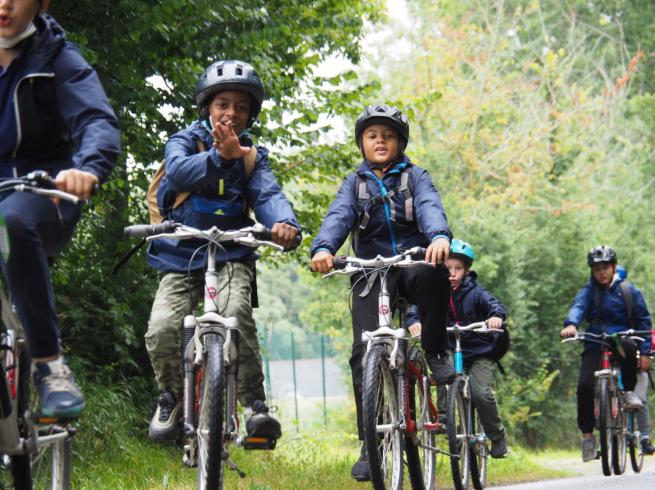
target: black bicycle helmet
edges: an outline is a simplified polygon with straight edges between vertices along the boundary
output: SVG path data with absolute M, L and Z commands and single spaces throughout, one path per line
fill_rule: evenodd
M 397 131 L 402 142 L 401 152 L 406 147 L 409 137 L 409 120 L 398 108 L 384 104 L 380 105 L 369 106 L 365 111 L 361 113 L 356 122 L 355 129 L 355 136 L 357 145 L 361 150 L 361 137 L 365 129 L 370 126 L 376 124 L 382 124 L 389 125 Z
M 220 91 L 234 90 L 247 92 L 252 96 L 253 102 L 247 125 L 248 128 L 254 123 L 260 111 L 265 95 L 263 84 L 259 76 L 252 65 L 238 60 L 224 60 L 215 62 L 208 67 L 197 82 L 195 93 L 196 102 L 201 110 L 206 107 L 211 96 Z
M 593 264 L 607 262 L 614 264 L 618 263 L 617 262 L 617 256 L 613 249 L 606 245 L 600 245 L 591 249 L 587 256 L 587 261 L 590 268 Z

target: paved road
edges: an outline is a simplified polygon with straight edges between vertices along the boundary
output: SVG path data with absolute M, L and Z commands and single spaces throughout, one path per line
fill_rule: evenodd
M 628 466 L 624 475 L 607 477 L 603 476 L 599 461 L 585 464 L 574 464 L 571 470 L 585 475 L 576 477 L 494 487 L 494 490 L 571 490 L 638 490 L 655 489 L 655 456 L 645 458 L 643 470 L 640 474 L 635 474 L 632 470 L 628 460 Z M 559 469 L 569 469 L 567 465 L 562 465 Z

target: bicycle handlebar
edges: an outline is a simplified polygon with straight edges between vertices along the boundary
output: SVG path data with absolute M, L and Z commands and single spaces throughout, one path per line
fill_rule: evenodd
M 43 171 L 33 171 L 24 176 L 0 180 L 0 192 L 6 191 L 12 189 L 19 192 L 29 192 L 47 197 L 56 198 L 70 202 L 74 204 L 78 204 L 80 199 L 75 195 L 56 189 L 55 181 L 51 178 L 47 172 Z
M 143 238 L 158 234 L 174 232 L 178 225 L 171 221 L 166 221 L 155 225 L 132 225 L 124 228 L 124 237 L 129 238 L 135 237 L 136 238 Z
M 493 329 L 489 328 L 486 319 L 485 321 L 475 322 L 465 326 L 458 325 L 456 324 L 450 327 L 447 327 L 447 331 L 452 333 L 456 332 L 469 331 L 473 331 L 477 333 L 499 333 L 503 331 L 500 329 Z M 504 320 L 502 324 L 504 326 L 508 324 Z
M 600 344 L 603 344 L 605 340 L 616 337 L 631 338 L 629 339 L 643 342 L 650 339 L 640 336 L 641 335 L 651 334 L 651 330 L 639 330 L 629 329 L 624 331 L 621 331 L 609 334 L 604 332 L 600 334 L 598 334 L 587 332 L 576 333 L 576 335 L 562 339 L 561 342 L 580 341 L 588 341 Z
M 410 267 L 419 264 L 427 264 L 424 260 L 426 249 L 421 247 L 413 247 L 400 254 L 390 257 L 383 257 L 379 255 L 372 259 L 362 259 L 357 257 L 345 256 L 336 256 L 333 260 L 333 271 L 327 273 L 322 277 L 328 277 L 335 274 L 351 275 L 366 269 L 380 269 L 391 266 L 402 267 Z

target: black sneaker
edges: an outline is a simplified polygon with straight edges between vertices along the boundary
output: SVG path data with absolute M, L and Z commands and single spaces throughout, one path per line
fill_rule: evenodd
M 279 422 L 274 418 L 268 414 L 269 409 L 262 400 L 255 400 L 252 405 L 252 413 L 248 418 L 246 422 L 246 430 L 249 437 L 262 437 L 276 440 L 281 437 L 281 427 Z
M 162 390 L 157 401 L 157 408 L 150 423 L 149 432 L 149 436 L 152 440 L 159 441 L 168 441 L 175 440 L 177 435 L 178 423 L 182 406 L 176 399 L 173 393 L 168 390 Z
M 76 417 L 84 410 L 85 402 L 82 394 L 76 383 L 73 375 L 68 366 L 61 360 L 47 362 L 33 362 L 32 367 L 32 373 L 36 390 L 40 401 L 40 407 L 39 411 L 41 416 L 64 419 Z
M 455 380 L 456 373 L 449 356 L 444 350 L 433 354 L 426 353 L 426 359 L 432 373 L 433 378 L 439 385 L 450 384 Z
M 360 482 L 369 481 L 371 480 L 367 452 L 365 442 L 360 451 L 360 456 L 357 462 L 353 466 L 351 470 L 351 477 Z
M 655 448 L 652 444 L 649 438 L 645 438 L 640 441 L 640 442 L 643 453 L 647 455 L 651 455 L 655 454 Z
M 504 436 L 496 441 L 492 441 L 491 446 L 490 453 L 491 457 L 497 459 L 506 458 L 509 454 L 509 450 L 506 443 L 506 439 Z

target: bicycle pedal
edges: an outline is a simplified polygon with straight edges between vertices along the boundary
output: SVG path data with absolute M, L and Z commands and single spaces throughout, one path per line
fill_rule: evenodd
M 34 414 L 32 418 L 33 422 L 38 425 L 65 425 L 73 421 L 76 418 L 66 417 L 50 417 L 44 416 L 40 414 Z
M 244 449 L 249 450 L 271 450 L 275 449 L 276 444 L 277 440 L 273 438 L 257 436 L 246 436 L 243 441 L 243 445 Z

